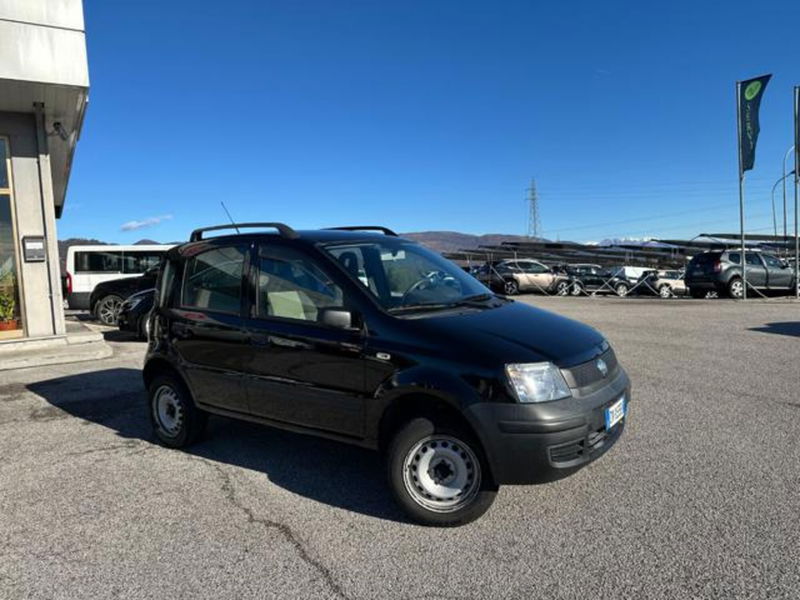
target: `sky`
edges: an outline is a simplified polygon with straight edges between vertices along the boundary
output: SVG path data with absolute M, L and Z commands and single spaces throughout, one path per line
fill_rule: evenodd
M 614 237 L 692 237 L 702 232 L 738 231 L 735 81 L 773 72 L 761 104 L 761 129 L 755 167 L 746 177 L 747 231 L 772 234 L 771 188 L 781 174 L 783 156 L 792 144 L 792 87 L 800 84 L 795 35 L 800 9 L 796 0 L 753 1 L 505 1 L 198 0 L 84 0 L 91 83 L 89 107 L 74 162 L 64 214 L 58 225 L 60 238 L 85 237 L 120 243 L 185 240 L 192 228 L 227 222 L 219 201 L 223 200 L 237 221 L 283 221 L 299 229 L 348 224 L 381 224 L 399 231 L 445 230 L 472 233 L 528 233 L 527 190 L 535 177 L 543 237 L 587 242 Z M 779 230 L 783 227 L 782 187 L 776 193 Z M 793 203 L 791 181 L 786 188 L 791 222 Z

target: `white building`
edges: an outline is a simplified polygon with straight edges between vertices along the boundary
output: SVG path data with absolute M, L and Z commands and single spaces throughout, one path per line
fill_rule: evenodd
M 59 337 L 65 334 L 57 245 L 56 221 L 63 211 L 73 157 L 87 107 L 89 83 L 82 0 L 0 0 L 0 343 L 24 344 L 24 340 Z

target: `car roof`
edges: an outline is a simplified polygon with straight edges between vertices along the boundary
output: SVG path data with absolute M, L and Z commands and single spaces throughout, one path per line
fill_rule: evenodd
M 239 242 L 266 241 L 266 240 L 296 242 L 315 245 L 317 244 L 352 243 L 367 242 L 379 240 L 391 243 L 393 241 L 406 244 L 417 244 L 413 241 L 399 236 L 387 235 L 379 232 L 326 229 L 318 229 L 316 230 L 295 230 L 295 237 L 287 237 L 271 232 L 259 232 L 237 233 L 208 237 L 192 242 L 187 242 L 175 248 L 169 254 L 171 258 L 192 253 L 186 251 L 194 248 L 224 245 Z

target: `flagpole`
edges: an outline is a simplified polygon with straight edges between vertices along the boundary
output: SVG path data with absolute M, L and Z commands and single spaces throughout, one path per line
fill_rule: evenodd
M 740 219 L 741 251 L 742 282 L 743 286 L 742 297 L 743 301 L 747 299 L 746 255 L 745 254 L 745 227 L 744 204 L 744 175 L 742 162 L 741 141 L 741 82 L 736 82 L 736 89 L 737 125 L 737 144 L 739 159 L 739 197 Z

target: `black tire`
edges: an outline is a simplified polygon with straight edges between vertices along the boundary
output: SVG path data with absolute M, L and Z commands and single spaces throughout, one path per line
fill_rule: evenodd
M 731 278 L 726 287 L 727 294 L 730 298 L 739 299 L 743 298 L 743 284 L 741 278 L 737 277 Z
M 511 279 L 504 280 L 503 287 L 503 291 L 505 295 L 510 296 L 515 295 L 519 293 L 519 285 L 515 279 L 511 278 Z
M 139 339 L 143 341 L 149 341 L 149 313 L 140 317 L 138 326 L 137 330 Z
M 189 391 L 181 380 L 175 375 L 167 373 L 155 376 L 148 389 L 148 410 L 155 435 L 163 445 L 173 448 L 180 448 L 188 446 L 195 442 L 204 431 L 209 415 L 196 407 Z M 174 405 L 171 418 L 167 407 L 160 407 L 160 402 L 167 402 Z M 170 399 L 162 398 L 162 394 L 168 394 Z
M 121 297 L 115 294 L 108 294 L 97 301 L 94 307 L 93 314 L 96 319 L 105 325 L 113 326 L 117 324 L 118 312 L 123 300 Z
M 615 286 L 614 290 L 617 296 L 622 297 L 623 297 L 628 294 L 629 287 L 622 283 L 620 283 Z
M 699 299 L 704 299 L 708 292 L 704 289 L 693 288 L 689 288 L 689 293 L 692 298 Z
M 498 487 L 494 483 L 482 448 L 471 434 L 452 424 L 435 422 L 430 418 L 420 417 L 408 422 L 398 429 L 390 443 L 386 457 L 389 485 L 397 502 L 410 518 L 424 525 L 446 527 L 463 525 L 477 519 L 487 511 L 495 499 Z M 457 489 L 462 490 L 453 496 L 434 497 L 427 492 L 437 489 L 445 490 L 449 478 L 452 485 L 450 492 Z M 423 472 L 423 463 L 430 466 Z M 443 477 L 443 485 L 436 477 Z M 440 466 L 444 472 L 435 471 Z M 460 495 L 467 495 L 458 501 Z

